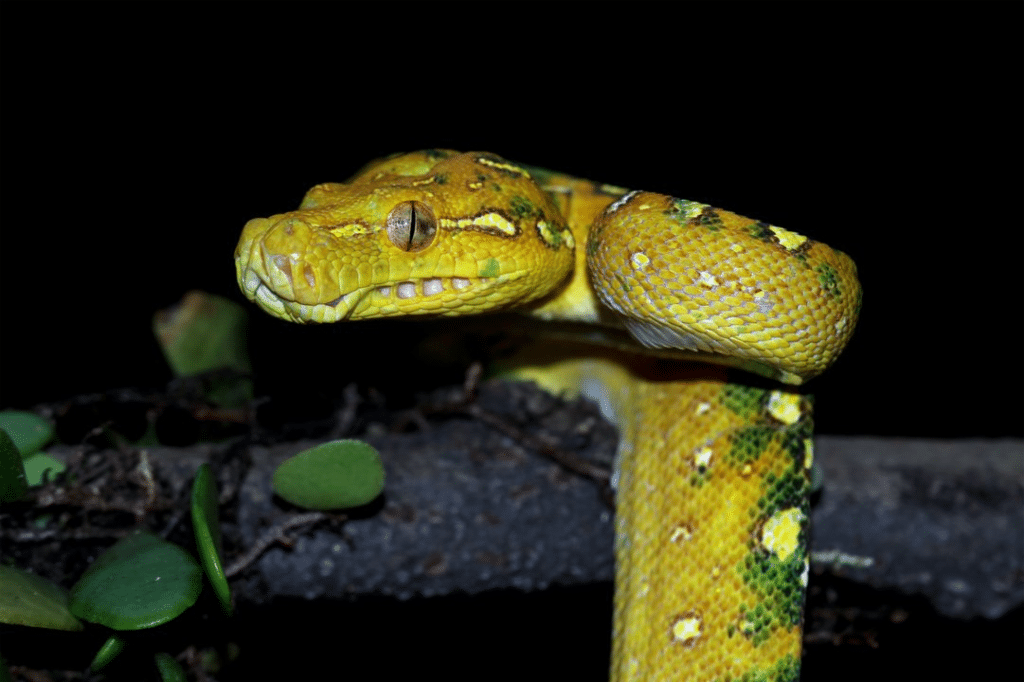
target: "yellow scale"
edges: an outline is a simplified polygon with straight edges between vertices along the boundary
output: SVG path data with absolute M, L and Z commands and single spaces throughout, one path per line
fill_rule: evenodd
M 798 680 L 802 614 L 807 575 L 808 474 L 812 459 L 810 404 L 806 396 L 744 373 L 751 372 L 793 386 L 821 373 L 841 353 L 855 326 L 862 298 L 855 267 L 846 255 L 796 233 L 695 202 L 605 185 L 516 164 L 489 153 L 430 150 L 375 160 L 346 183 L 314 186 L 296 211 L 252 220 L 245 226 L 235 254 L 238 282 L 246 295 L 273 316 L 297 322 L 328 322 L 408 315 L 450 316 L 514 310 L 571 331 L 593 345 L 567 344 L 559 356 L 549 342 L 523 351 L 517 373 L 553 391 L 584 393 L 598 401 L 621 431 L 617 464 L 616 567 L 613 680 Z

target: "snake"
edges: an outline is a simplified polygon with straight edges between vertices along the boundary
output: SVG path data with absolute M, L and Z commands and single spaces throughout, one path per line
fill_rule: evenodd
M 855 264 L 846 254 L 796 232 L 697 202 L 604 184 L 514 162 L 492 153 L 433 149 L 374 160 L 346 182 L 319 184 L 308 191 L 297 210 L 247 222 L 235 251 L 236 276 L 243 294 L 272 316 L 297 323 L 330 323 L 390 317 L 445 317 L 509 312 L 555 333 L 535 343 L 543 352 L 565 346 L 563 354 L 525 352 L 517 376 L 533 379 L 550 391 L 581 393 L 596 400 L 621 432 L 615 466 L 615 591 L 611 680 L 798 680 L 804 603 L 809 570 L 809 471 L 813 461 L 811 398 L 799 385 L 824 371 L 849 343 L 863 300 Z M 508 316 L 482 317 L 506 326 Z

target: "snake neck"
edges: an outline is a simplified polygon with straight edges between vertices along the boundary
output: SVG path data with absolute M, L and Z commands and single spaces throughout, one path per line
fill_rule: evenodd
M 597 298 L 587 267 L 586 249 L 592 228 L 608 206 L 627 193 L 626 189 L 582 179 L 536 167 L 526 168 L 559 210 L 573 234 L 576 246 L 574 268 L 560 287 L 526 311 L 530 315 L 541 320 L 593 324 L 608 327 L 622 328 L 621 322 Z

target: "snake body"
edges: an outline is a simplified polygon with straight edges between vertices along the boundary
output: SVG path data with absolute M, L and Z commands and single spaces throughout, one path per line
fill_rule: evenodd
M 492 154 L 429 150 L 373 161 L 348 182 L 311 188 L 297 211 L 249 221 L 236 248 L 236 273 L 243 292 L 271 315 L 298 322 L 325 322 L 408 315 L 449 316 L 515 310 L 553 324 L 566 322 L 591 331 L 586 338 L 599 344 L 569 359 L 520 371 L 550 389 L 583 391 L 599 400 L 622 431 L 617 464 L 616 578 L 612 680 L 798 680 L 803 600 L 807 576 L 808 471 L 812 460 L 810 399 L 784 386 L 746 379 L 718 365 L 732 365 L 794 386 L 820 373 L 837 357 L 854 331 L 862 296 L 853 262 L 844 254 L 793 232 L 691 201 L 604 185 L 518 164 Z

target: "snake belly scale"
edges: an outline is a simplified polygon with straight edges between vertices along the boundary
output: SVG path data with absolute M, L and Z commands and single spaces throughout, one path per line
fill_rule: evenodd
M 862 299 L 855 266 L 846 255 L 789 230 L 690 201 L 596 183 L 510 162 L 494 154 L 428 150 L 375 160 L 347 182 L 314 186 L 297 210 L 248 222 L 235 252 L 237 280 L 245 295 L 273 316 L 297 322 L 333 322 L 393 316 L 455 316 L 513 310 L 553 325 L 566 322 L 593 331 L 594 348 L 551 364 L 523 367 L 518 373 L 552 390 L 583 392 L 599 401 L 621 431 L 617 463 L 615 620 L 612 680 L 798 680 L 803 602 L 807 577 L 808 473 L 812 458 L 810 400 L 791 387 L 819 374 L 840 354 L 854 330 Z

